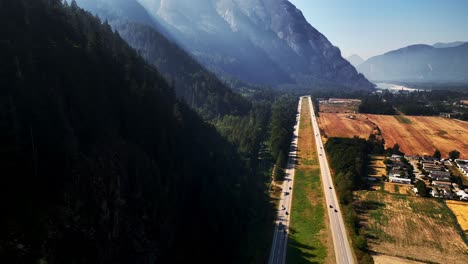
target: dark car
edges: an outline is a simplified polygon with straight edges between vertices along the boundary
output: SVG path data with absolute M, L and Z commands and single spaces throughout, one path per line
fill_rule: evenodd
M 336 209 L 333 211 L 338 212 L 338 210 Z
M 332 189 L 331 185 L 329 188 L 330 189 Z
M 331 205 L 328 206 L 331 208 L 333 208 L 333 206 Z

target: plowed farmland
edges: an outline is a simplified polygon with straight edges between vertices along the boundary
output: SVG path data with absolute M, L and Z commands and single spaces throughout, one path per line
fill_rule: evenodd
M 349 114 L 331 113 L 320 113 L 319 125 L 328 137 L 352 137 L 356 135 L 363 138 L 367 138 L 378 125 L 387 147 L 391 147 L 396 143 L 400 145 L 400 150 L 407 154 L 414 155 L 432 155 L 437 148 L 440 151 L 443 157 L 447 157 L 449 152 L 455 149 L 460 152 L 462 158 L 468 158 L 468 122 L 438 117 L 404 116 L 404 118 L 395 118 L 395 116 L 355 114 L 352 120 Z

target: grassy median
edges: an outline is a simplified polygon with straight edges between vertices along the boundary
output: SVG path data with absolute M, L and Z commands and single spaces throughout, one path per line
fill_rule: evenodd
M 308 100 L 302 100 L 301 119 L 298 144 L 298 165 L 296 168 L 292 205 L 290 235 L 288 243 L 286 263 L 325 263 L 327 258 L 328 251 L 327 247 L 331 238 L 328 237 L 328 233 L 325 214 L 326 212 L 325 202 L 320 175 L 320 171 L 317 158 L 315 139 L 310 117 L 310 110 Z

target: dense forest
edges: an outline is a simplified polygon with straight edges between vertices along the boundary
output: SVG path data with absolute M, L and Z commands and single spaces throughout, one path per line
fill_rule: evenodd
M 263 230 L 271 231 L 272 212 L 264 186 L 264 172 L 248 165 L 256 161 L 263 145 L 280 150 L 288 139 L 289 131 L 276 136 L 275 123 L 288 124 L 294 116 L 297 101 L 291 98 L 268 101 L 257 100 L 252 103 L 227 90 L 224 97 L 200 93 L 205 101 L 190 104 L 206 116 L 220 116 L 214 123 L 218 128 L 205 122 L 183 102 L 178 101 L 172 86 L 106 23 L 77 7 L 73 0 L 69 5 L 58 0 L 0 0 L 0 20 L 4 26 L 0 29 L 0 57 L 2 62 L 0 70 L 0 167 L 2 174 L 0 196 L 0 263 L 147 263 L 212 262 L 231 263 L 263 262 L 269 248 L 258 248 L 257 233 Z M 211 112 L 203 105 L 220 105 Z M 293 116 L 274 114 L 279 111 L 288 113 Z M 203 86 L 204 80 L 192 89 Z

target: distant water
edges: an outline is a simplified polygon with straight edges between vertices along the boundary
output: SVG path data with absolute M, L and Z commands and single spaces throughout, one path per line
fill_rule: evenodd
M 412 88 L 400 85 L 385 83 L 375 83 L 376 85 L 376 89 L 383 90 L 387 90 L 392 91 L 394 92 L 403 90 L 404 91 L 409 91 L 411 92 L 419 90 L 415 88 Z

